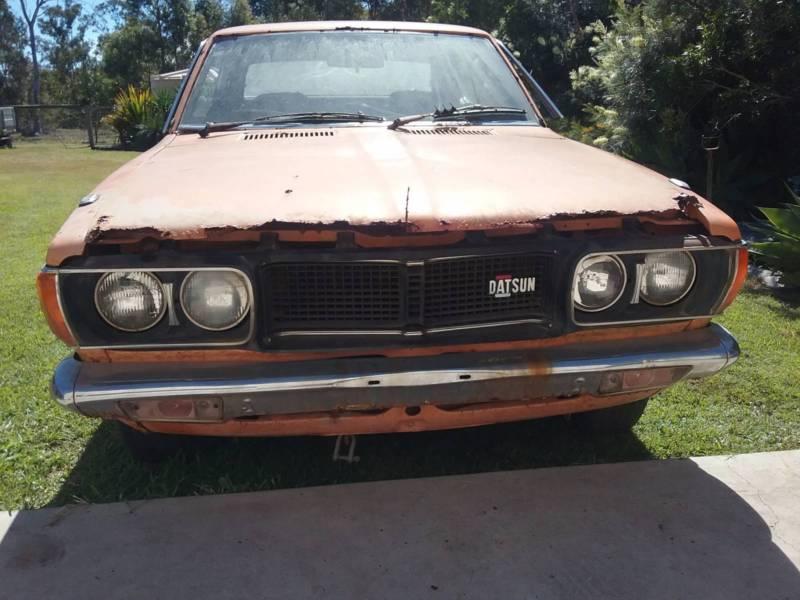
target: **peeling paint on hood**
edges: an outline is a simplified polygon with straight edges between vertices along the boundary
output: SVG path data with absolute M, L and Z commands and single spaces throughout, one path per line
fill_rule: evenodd
M 538 222 L 556 216 L 661 214 L 666 217 L 680 215 L 680 190 L 662 175 L 618 156 L 564 138 L 548 129 L 530 126 L 505 126 L 489 128 L 491 135 L 421 135 L 369 125 L 329 129 L 335 134 L 326 136 L 247 139 L 244 131 L 217 133 L 204 139 L 192 134 L 167 137 L 160 145 L 119 169 L 94 190 L 100 199 L 75 211 L 53 243 L 71 252 L 84 242 L 135 231 L 175 239 L 198 239 L 208 230 L 274 228 L 315 229 L 346 226 L 355 229 L 378 227 L 411 233 L 500 229 Z

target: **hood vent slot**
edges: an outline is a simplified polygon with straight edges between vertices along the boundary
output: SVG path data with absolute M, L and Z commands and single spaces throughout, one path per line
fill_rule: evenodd
M 258 133 L 246 133 L 243 138 L 244 141 L 281 139 L 288 138 L 308 138 L 331 137 L 335 135 L 334 130 L 316 130 L 312 131 L 278 131 Z
M 410 128 L 403 130 L 404 132 L 415 135 L 491 135 L 494 133 L 489 129 L 472 129 L 456 127 L 438 127 L 434 128 Z

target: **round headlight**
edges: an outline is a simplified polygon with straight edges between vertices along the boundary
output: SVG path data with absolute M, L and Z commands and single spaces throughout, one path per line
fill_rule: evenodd
M 197 271 L 190 274 L 185 278 L 181 287 L 181 304 L 188 318 L 199 327 L 209 330 L 218 331 L 229 329 L 241 322 L 247 314 L 250 305 L 249 288 L 243 275 L 233 271 Z
M 642 299 L 651 304 L 661 306 L 672 304 L 679 301 L 689 292 L 695 279 L 696 267 L 694 259 L 690 253 L 679 251 L 647 254 L 645 258 L 639 292 Z
M 626 274 L 624 266 L 617 257 L 609 255 L 586 257 L 579 265 L 577 269 L 573 293 L 573 298 L 576 306 L 581 310 L 589 312 L 597 312 L 608 308 L 618 300 L 624 291 L 626 280 Z
M 100 316 L 112 326 L 120 330 L 130 332 L 138 332 L 146 330 L 156 325 L 163 316 L 166 309 L 166 302 L 161 281 L 151 273 L 143 272 L 113 272 L 106 274 L 99 280 L 95 289 L 95 303 Z

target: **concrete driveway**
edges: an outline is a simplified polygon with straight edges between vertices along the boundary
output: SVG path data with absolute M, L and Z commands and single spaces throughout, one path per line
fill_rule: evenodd
M 479 599 L 622 598 L 641 599 L 800 599 L 800 451 L 777 453 L 547 469 L 312 488 L 226 496 L 184 498 L 40 510 L 0 516 L 0 598 L 119 599 L 335 598 L 358 599 L 474 598 Z

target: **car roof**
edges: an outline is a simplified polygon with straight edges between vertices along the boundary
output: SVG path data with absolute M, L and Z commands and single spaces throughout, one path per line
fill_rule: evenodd
M 362 30 L 371 31 L 401 31 L 473 35 L 489 37 L 488 33 L 479 29 L 465 26 L 420 22 L 366 21 L 308 21 L 303 22 L 269 23 L 248 25 L 226 28 L 218 31 L 211 37 L 216 37 L 270 33 L 310 31 Z

